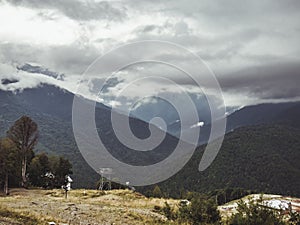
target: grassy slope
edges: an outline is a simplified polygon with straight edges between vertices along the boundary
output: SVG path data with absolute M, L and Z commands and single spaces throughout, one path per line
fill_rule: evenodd
M 65 223 L 70 224 L 159 224 L 170 224 L 164 216 L 154 211 L 154 206 L 163 206 L 165 201 L 173 205 L 177 204 L 178 200 L 168 199 L 147 198 L 138 193 L 134 193 L 128 190 L 116 190 L 104 192 L 93 190 L 74 190 L 70 191 L 68 199 L 64 199 L 64 193 L 60 190 L 32 190 L 14 189 L 9 197 L 0 197 L 0 221 L 7 221 L 3 224 L 48 224 L 51 220 L 59 224 Z
M 179 200 L 169 199 L 147 198 L 141 194 L 126 190 L 115 190 L 103 192 L 95 190 L 70 190 L 68 199 L 65 199 L 62 190 L 35 190 L 13 189 L 9 197 L 0 197 L 0 225 L 45 225 L 52 221 L 58 224 L 151 224 L 178 224 L 166 219 L 161 213 L 154 210 L 155 206 L 163 206 L 166 201 L 173 207 L 178 206 Z M 263 200 L 278 200 L 291 202 L 294 210 L 300 211 L 300 199 L 275 195 L 263 194 Z M 224 219 L 236 212 L 237 202 L 240 200 L 235 200 L 224 205 L 218 207 L 222 217 Z M 247 202 L 250 199 L 257 199 L 262 196 L 257 194 L 247 196 L 241 199 Z

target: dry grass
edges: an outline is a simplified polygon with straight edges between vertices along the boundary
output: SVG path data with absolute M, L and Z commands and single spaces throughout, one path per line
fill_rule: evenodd
M 51 221 L 61 224 L 150 224 L 172 224 L 161 214 L 153 209 L 156 206 L 163 207 L 166 199 L 148 198 L 140 194 L 127 190 L 99 191 L 95 190 L 73 190 L 69 192 L 68 199 L 65 199 L 63 190 L 32 190 L 14 189 L 9 197 L 0 197 L 0 204 L 2 211 L 8 213 L 4 216 L 0 214 L 0 224 L 47 224 Z M 29 223 L 17 223 L 16 219 L 20 215 L 24 215 L 24 221 L 28 219 Z M 175 206 L 179 201 L 171 199 L 167 199 L 168 203 Z M 5 223 L 1 223 L 1 219 L 6 220 Z M 34 222 L 30 223 L 31 218 Z

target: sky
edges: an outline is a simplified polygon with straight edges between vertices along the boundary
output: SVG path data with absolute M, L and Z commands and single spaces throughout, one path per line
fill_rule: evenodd
M 234 0 L 222 1 L 200 0 L 149 1 L 145 0 L 121 0 L 117 1 L 83 0 L 0 0 L 0 79 L 17 79 L 18 82 L 10 84 L 0 84 L 0 89 L 12 91 L 35 87 L 42 83 L 54 84 L 75 93 L 79 85 L 86 81 L 87 88 L 81 94 L 116 107 L 140 106 L 142 101 L 154 107 L 155 100 L 148 97 L 153 93 L 165 92 L 172 96 L 180 104 L 182 92 L 187 91 L 195 102 L 200 101 L 197 107 L 201 109 L 202 88 L 190 79 L 184 72 L 164 64 L 144 62 L 122 68 L 111 76 L 105 73 L 93 74 L 88 83 L 82 75 L 94 60 L 119 46 L 146 40 L 156 40 L 174 43 L 198 55 L 215 76 L 220 84 L 226 108 L 238 107 L 266 102 L 276 102 L 295 101 L 300 99 L 300 12 L 300 0 L 265 0 L 243 1 Z M 163 49 L 151 49 L 151 53 L 161 60 L 167 58 L 179 67 L 193 65 L 192 59 L 183 54 L 174 54 Z M 27 63 L 43 67 L 60 74 L 64 74 L 64 80 L 59 80 L 41 73 L 30 73 L 16 68 Z M 180 90 L 168 82 L 164 82 L 160 79 L 150 79 L 137 85 L 133 82 L 143 76 L 162 77 L 172 80 L 182 87 Z M 116 55 L 112 61 L 122 61 L 131 56 L 132 52 L 145 56 L 147 45 L 145 49 L 141 48 L 128 50 L 128 54 Z M 116 96 L 125 88 L 129 89 L 116 99 Z M 103 92 L 99 95 L 99 87 L 104 84 Z M 162 104 L 156 106 L 163 110 Z M 213 88 L 209 94 L 214 95 Z M 110 61 L 105 66 L 110 67 Z M 199 71 L 194 73 L 201 76 Z

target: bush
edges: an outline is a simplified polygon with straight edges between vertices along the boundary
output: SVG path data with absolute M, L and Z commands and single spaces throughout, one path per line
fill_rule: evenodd
M 234 225 L 243 225 L 247 224 L 248 225 L 283 225 L 287 223 L 283 220 L 283 215 L 280 210 L 273 209 L 263 204 L 263 202 L 261 198 L 259 201 L 255 202 L 253 200 L 248 203 L 247 203 L 243 201 L 239 201 L 237 209 L 237 213 L 231 216 L 227 222 L 227 224 Z
M 158 205 L 155 205 L 153 211 L 156 212 L 161 212 L 162 211 L 162 207 Z
M 166 201 L 165 204 L 165 205 L 162 209 L 163 214 L 168 218 L 166 219 L 173 220 L 177 219 L 177 214 L 170 206 Z
M 200 224 L 219 224 L 221 219 L 219 212 L 215 203 L 213 199 L 208 198 L 207 196 L 196 193 L 190 193 L 188 196 L 190 203 L 188 204 L 180 204 L 177 213 L 172 209 L 168 203 L 165 203 L 165 207 L 163 209 L 164 215 L 169 219 L 176 220 L 180 223 L 187 223 L 195 225 Z
M 192 224 L 218 224 L 220 221 L 220 215 L 214 200 L 209 198 L 206 196 L 198 194 L 194 194 L 189 205 L 183 206 L 179 208 L 179 214 L 181 219 L 186 220 Z
M 163 196 L 161 189 L 160 190 L 159 186 L 156 185 L 153 190 L 152 196 L 158 198 L 164 197 Z
M 289 223 L 292 225 L 300 225 L 300 214 L 297 212 L 290 212 L 290 213 L 289 217 L 290 215 Z

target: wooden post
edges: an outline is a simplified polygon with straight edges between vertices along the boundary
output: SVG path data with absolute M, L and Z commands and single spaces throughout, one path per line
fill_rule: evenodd
M 8 178 L 9 180 L 8 175 L 8 173 L 6 173 L 5 178 L 4 191 L 6 195 L 9 195 L 8 182 Z

